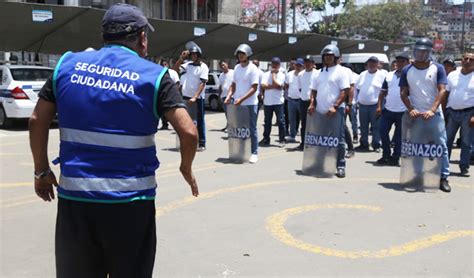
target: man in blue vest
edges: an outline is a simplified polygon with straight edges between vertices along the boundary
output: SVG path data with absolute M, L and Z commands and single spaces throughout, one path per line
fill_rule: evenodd
M 45 201 L 51 201 L 55 196 L 53 186 L 57 186 L 58 208 L 55 242 L 57 277 L 133 277 L 151 277 L 155 258 L 156 244 L 155 211 L 154 201 L 156 190 L 155 170 L 159 167 L 154 140 L 159 118 L 163 114 L 174 127 L 180 138 L 182 160 L 180 170 L 191 189 L 193 196 L 198 196 L 198 187 L 192 169 L 197 143 L 197 131 L 187 113 L 178 89 L 165 68 L 145 60 L 148 45 L 147 32 L 154 30 L 138 7 L 125 4 L 116 4 L 105 13 L 102 24 L 104 47 L 96 51 L 65 53 L 58 62 L 53 75 L 41 90 L 40 97 L 29 123 L 30 141 L 34 162 L 34 181 L 36 194 Z M 56 161 L 61 167 L 59 184 L 49 165 L 47 152 L 49 124 L 58 113 L 60 136 L 60 154 Z

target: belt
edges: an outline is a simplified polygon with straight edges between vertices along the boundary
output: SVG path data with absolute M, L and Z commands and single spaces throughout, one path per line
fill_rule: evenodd
M 474 110 L 474 107 L 470 107 L 462 109 L 458 109 L 448 108 L 450 109 L 457 112 L 465 112 L 469 111 Z
M 293 100 L 298 101 L 302 99 L 298 98 L 293 98 L 289 97 L 287 98 Z

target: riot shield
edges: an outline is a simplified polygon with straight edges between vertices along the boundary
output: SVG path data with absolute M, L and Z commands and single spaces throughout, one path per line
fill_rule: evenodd
M 341 139 L 341 124 L 343 123 L 341 114 L 337 113 L 333 116 L 328 116 L 315 111 L 314 113 L 307 115 L 306 128 L 302 169 L 303 174 L 324 178 L 333 177 L 336 171 L 338 147 Z
M 195 126 L 197 126 L 197 122 L 198 108 L 197 103 L 195 102 L 191 104 L 190 105 L 188 101 L 185 101 L 187 111 L 191 118 Z M 179 137 L 176 133 L 176 148 L 178 149 L 180 148 L 180 144 Z
M 401 151 L 400 184 L 408 188 L 425 191 L 431 191 L 438 190 L 441 172 L 442 159 L 444 148 L 441 142 L 441 136 L 445 131 L 443 117 L 434 117 L 428 120 L 420 118 L 412 119 L 407 112 L 403 115 L 402 122 L 402 147 Z
M 248 162 L 251 154 L 250 124 L 249 115 L 249 109 L 245 106 L 238 106 L 231 104 L 227 105 L 228 127 L 229 160 L 236 163 L 241 163 Z

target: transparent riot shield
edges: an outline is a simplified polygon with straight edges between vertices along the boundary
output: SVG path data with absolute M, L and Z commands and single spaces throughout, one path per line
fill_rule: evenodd
M 187 111 L 191 118 L 195 126 L 197 126 L 198 106 L 196 102 L 189 104 L 189 102 L 185 101 Z M 178 134 L 176 134 L 176 148 L 179 149 L 180 147 L 180 143 Z
M 251 154 L 250 124 L 249 115 L 249 111 L 247 107 L 243 106 L 238 106 L 231 104 L 227 105 L 228 127 L 229 160 L 236 163 L 241 163 L 248 162 Z
M 421 118 L 411 119 L 408 113 L 404 113 L 402 120 L 402 147 L 401 151 L 400 184 L 408 188 L 425 191 L 431 191 L 438 190 L 441 172 L 442 159 L 444 148 L 441 142 L 441 136 L 445 131 L 443 118 L 435 116 L 427 121 Z
M 336 171 L 338 147 L 341 139 L 341 124 L 343 123 L 341 114 L 337 113 L 333 116 L 328 116 L 315 111 L 312 115 L 308 114 L 307 117 L 302 170 L 303 174 L 324 178 L 333 177 Z

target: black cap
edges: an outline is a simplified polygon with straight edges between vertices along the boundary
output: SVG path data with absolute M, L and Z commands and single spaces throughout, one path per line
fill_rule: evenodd
M 404 59 L 409 60 L 410 58 L 408 52 L 402 52 L 395 56 L 395 59 Z
M 281 62 L 280 58 L 278 57 L 274 57 L 271 59 L 271 63 L 280 64 Z
M 137 32 L 139 30 L 147 26 L 152 32 L 155 30 L 152 25 L 148 22 L 147 18 L 139 8 L 135 6 L 123 3 L 119 3 L 110 7 L 106 12 L 103 18 L 102 23 L 102 30 L 104 37 L 120 37 Z
M 443 64 L 447 64 L 453 67 L 457 66 L 456 65 L 455 62 L 451 59 L 447 59 L 443 61 Z
M 378 62 L 379 62 L 379 60 L 376 56 L 372 56 L 368 58 L 367 62 L 371 61 Z
M 307 55 L 303 57 L 304 61 L 309 61 L 314 62 L 313 57 L 311 55 Z

